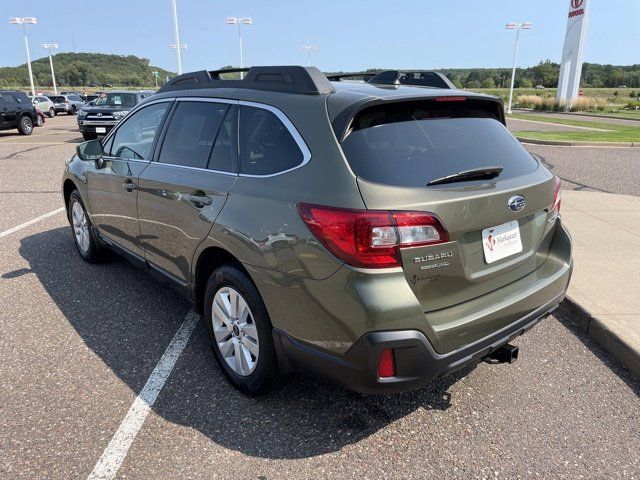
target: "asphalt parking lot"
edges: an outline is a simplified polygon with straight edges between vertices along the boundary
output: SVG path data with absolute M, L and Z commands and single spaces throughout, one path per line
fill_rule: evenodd
M 577 332 L 568 318 L 551 316 L 518 341 L 521 359 L 514 365 L 478 364 L 413 393 L 381 397 L 365 397 L 316 380 L 294 376 L 269 396 L 257 399 L 246 398 L 227 384 L 213 360 L 201 320 L 197 325 L 150 411 L 123 457 L 117 478 L 534 478 L 640 478 L 640 384 L 588 339 Z M 76 253 L 64 214 L 60 211 L 14 231 L 16 227 L 61 208 L 63 201 L 59 192 L 61 172 L 79 137 L 73 116 L 52 118 L 29 138 L 2 131 L 0 139 L 0 478 L 57 479 L 86 478 L 91 474 L 188 313 L 191 305 L 145 273 L 116 257 L 101 265 L 83 263 Z M 639 168 L 629 163 L 635 149 L 606 149 L 531 147 L 576 188 L 619 189 L 637 195 Z M 628 170 L 614 174 L 604 167 L 618 162 Z

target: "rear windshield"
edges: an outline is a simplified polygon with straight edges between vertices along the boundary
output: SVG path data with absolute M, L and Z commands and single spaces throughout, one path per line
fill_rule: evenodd
M 62 96 L 52 96 L 48 98 L 50 98 L 52 102 L 57 103 L 62 103 L 66 101 L 66 98 Z
M 115 106 L 132 107 L 136 105 L 136 95 L 131 93 L 111 93 L 107 94 L 102 94 L 96 101 L 95 106 Z
M 362 111 L 353 121 L 349 132 L 342 144 L 343 151 L 354 173 L 365 180 L 379 183 L 411 187 L 424 187 L 431 180 L 465 170 L 499 165 L 504 168 L 499 178 L 512 178 L 531 172 L 537 167 L 537 163 L 491 112 L 465 106 L 466 102 L 439 102 L 429 101 L 396 104 L 373 107 Z

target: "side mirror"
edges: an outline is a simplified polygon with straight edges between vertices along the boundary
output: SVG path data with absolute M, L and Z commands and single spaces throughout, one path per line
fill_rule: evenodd
M 101 168 L 102 164 L 102 158 L 104 154 L 100 140 L 90 140 L 77 145 L 76 150 L 77 155 L 81 160 L 88 161 L 94 161 L 97 168 Z

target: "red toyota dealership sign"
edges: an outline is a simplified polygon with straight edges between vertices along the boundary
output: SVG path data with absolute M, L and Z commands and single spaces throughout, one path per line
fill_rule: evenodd
M 569 18 L 585 14 L 584 13 L 584 9 L 580 8 L 584 2 L 584 0 L 571 0 L 571 6 L 574 10 L 569 12 Z

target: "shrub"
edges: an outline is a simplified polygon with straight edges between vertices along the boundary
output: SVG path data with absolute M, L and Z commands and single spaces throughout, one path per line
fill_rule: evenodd
M 522 108 L 526 108 L 539 109 L 538 107 L 542 104 L 543 100 L 540 96 L 534 95 L 521 95 L 516 98 L 516 105 Z
M 530 108 L 534 110 L 547 111 L 563 111 L 567 110 L 574 111 L 603 111 L 608 103 L 604 99 L 587 97 L 580 97 L 575 100 L 571 108 L 567 109 L 565 104 L 560 102 L 556 98 L 550 97 L 543 97 L 536 95 L 522 95 L 517 97 L 516 105 L 522 108 Z
M 579 97 L 574 101 L 570 111 L 604 111 L 606 104 L 606 100 L 599 98 L 583 97 Z

